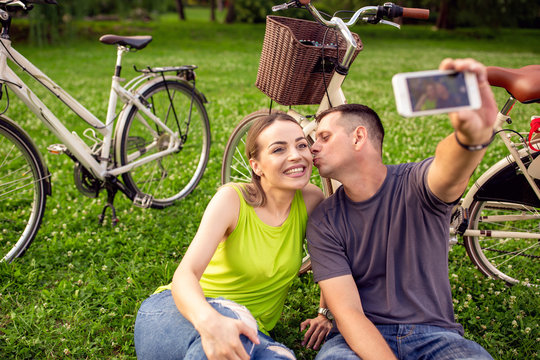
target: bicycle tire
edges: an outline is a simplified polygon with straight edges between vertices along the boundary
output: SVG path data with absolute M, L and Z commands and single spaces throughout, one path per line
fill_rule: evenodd
M 211 142 L 210 125 L 203 98 L 197 93 L 191 85 L 173 80 L 166 80 L 157 83 L 147 89 L 141 94 L 142 102 L 147 104 L 163 123 L 180 134 L 182 143 L 180 149 L 176 152 L 134 168 L 122 176 L 126 186 L 132 193 L 131 200 L 137 196 L 150 198 L 149 207 L 160 209 L 171 205 L 176 201 L 183 198 L 193 191 L 201 179 L 208 163 Z M 120 164 L 124 165 L 134 158 L 141 158 L 154 154 L 158 148 L 167 146 L 167 136 L 152 120 L 136 121 L 144 118 L 144 114 L 136 107 L 132 105 L 123 128 L 120 132 Z M 155 129 L 150 130 L 148 125 L 152 125 Z
M 538 237 L 540 230 L 540 205 L 536 197 L 522 175 L 516 174 L 517 165 L 511 163 L 498 172 L 487 178 L 477 190 L 469 208 L 470 219 L 468 229 L 485 231 L 479 236 L 464 236 L 464 245 L 471 260 L 484 275 L 503 280 L 509 285 L 521 284 L 540 287 L 540 242 Z M 489 231 L 513 231 L 508 237 L 491 237 Z M 512 192 L 515 188 L 520 189 L 523 195 L 521 199 Z M 496 194 L 499 200 L 490 199 L 492 194 Z M 495 187 L 500 190 L 494 192 Z M 523 189 L 531 192 L 525 193 Z M 535 181 L 539 184 L 540 180 Z
M 0 200 L 1 204 L 0 213 L 0 249 L 1 261 L 10 262 L 16 258 L 22 256 L 35 238 L 40 227 L 46 205 L 47 195 L 50 195 L 49 173 L 42 160 L 39 152 L 26 132 L 10 119 L 0 115 Z
M 240 123 L 235 127 L 227 142 L 223 157 L 221 172 L 221 183 L 223 185 L 229 182 L 235 182 L 246 183 L 251 181 L 251 169 L 249 165 L 249 160 L 245 154 L 245 142 L 248 130 L 257 119 L 270 114 L 279 113 L 279 111 L 266 109 L 253 112 L 244 117 Z
M 251 182 L 251 169 L 249 165 L 249 161 L 245 153 L 245 141 L 247 133 L 252 124 L 259 118 L 270 114 L 281 112 L 276 110 L 262 109 L 249 114 L 236 126 L 228 140 L 223 157 L 221 173 L 221 183 L 223 185 L 229 182 Z M 321 187 L 326 194 L 328 194 L 327 190 L 329 185 L 327 181 L 319 176 L 315 167 L 310 181 Z M 311 270 L 311 261 L 309 255 L 306 250 L 305 252 L 299 272 L 300 275 L 305 273 Z M 309 145 L 312 145 L 313 141 L 309 136 L 307 137 Z

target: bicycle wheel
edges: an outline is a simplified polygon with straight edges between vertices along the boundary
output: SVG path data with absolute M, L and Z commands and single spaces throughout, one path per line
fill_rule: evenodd
M 122 176 L 126 185 L 133 193 L 133 199 L 136 197 L 148 200 L 144 206 L 150 206 L 154 208 L 163 208 L 188 195 L 198 184 L 205 170 L 208 160 L 211 140 L 209 120 L 203 100 L 190 85 L 172 80 L 157 83 L 146 90 L 142 95 L 143 101 L 161 121 L 174 131 L 178 132 L 182 143 L 178 151 L 145 164 L 134 168 Z M 121 130 L 120 145 L 120 161 L 122 166 L 134 160 L 150 156 L 168 147 L 170 136 L 134 106 L 129 112 L 124 126 Z
M 39 153 L 27 134 L 15 123 L 4 117 L 0 117 L 0 229 L 0 255 L 4 257 L 0 260 L 10 262 L 17 257 L 22 256 L 35 237 L 40 226 L 46 204 L 46 195 L 50 194 L 50 186 L 48 182 L 48 171 L 43 163 Z
M 540 286 L 540 202 L 523 176 L 516 173 L 517 166 L 513 162 L 486 179 L 477 190 L 470 206 L 470 217 L 468 230 L 481 230 L 474 236 L 464 236 L 464 243 L 468 254 L 473 262 L 484 275 L 503 280 L 508 284 L 524 284 L 530 286 Z M 536 184 L 540 184 L 540 180 L 536 180 Z
M 510 285 L 518 283 L 535 286 L 540 286 L 540 241 L 538 237 L 526 238 L 527 235 L 539 235 L 540 213 L 540 208 L 532 207 L 524 205 L 483 201 L 475 201 L 471 206 L 471 229 L 482 230 L 483 235 L 463 237 L 468 255 L 478 268 L 484 275 L 503 280 Z M 516 234 L 505 237 L 491 237 L 491 231 L 501 231 L 516 232 Z
M 248 159 L 245 153 L 245 143 L 248 130 L 256 120 L 271 113 L 277 113 L 280 111 L 266 109 L 256 111 L 244 117 L 240 123 L 236 126 L 228 140 L 224 153 L 221 172 L 221 181 L 222 185 L 231 182 L 237 182 L 246 183 L 251 181 L 251 170 Z

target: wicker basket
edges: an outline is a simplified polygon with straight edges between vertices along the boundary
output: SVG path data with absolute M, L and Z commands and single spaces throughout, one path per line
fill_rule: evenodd
M 256 82 L 256 86 L 273 100 L 282 105 L 296 105 L 319 104 L 325 92 L 325 83 L 328 84 L 334 72 L 334 66 L 339 54 L 339 61 L 343 60 L 346 50 L 346 42 L 344 38 L 339 32 L 332 30 L 316 22 L 292 18 L 275 16 L 267 16 L 266 29 Z M 358 35 L 353 33 L 357 46 L 353 59 L 363 47 Z M 325 60 L 323 69 L 323 55 Z

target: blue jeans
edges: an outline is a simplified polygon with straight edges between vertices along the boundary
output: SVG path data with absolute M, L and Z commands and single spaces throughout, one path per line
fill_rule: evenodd
M 160 293 L 154 294 L 143 302 L 138 312 L 135 324 L 134 336 L 137 358 L 141 360 L 150 359 L 154 360 L 167 359 L 207 359 L 202 347 L 200 336 L 191 323 L 180 313 L 173 300 L 170 290 L 166 290 Z M 256 345 L 243 335 L 240 336 L 242 342 L 251 359 L 263 360 L 282 359 L 295 359 L 293 352 L 258 330 L 260 344 Z M 208 298 L 207 300 L 212 307 L 221 314 L 231 318 L 244 320 L 247 316 L 252 318 L 255 327 L 256 325 L 254 319 L 246 308 L 231 301 L 223 299 L 214 299 Z
M 493 360 L 487 351 L 478 344 L 464 338 L 457 332 L 435 326 L 423 325 L 376 325 L 378 329 L 398 359 L 409 360 L 423 359 L 428 360 L 455 360 L 459 359 L 464 360 Z M 341 334 L 337 334 L 328 338 L 316 357 L 316 360 L 356 360 L 360 359 L 349 347 Z

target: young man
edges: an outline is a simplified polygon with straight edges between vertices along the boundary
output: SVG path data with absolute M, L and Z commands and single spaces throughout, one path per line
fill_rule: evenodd
M 476 73 L 483 103 L 481 109 L 449 114 L 455 132 L 440 142 L 433 157 L 418 163 L 386 165 L 382 162 L 382 144 L 384 132 L 380 119 L 374 111 L 362 105 L 343 105 L 320 114 L 316 140 L 312 147 L 314 162 L 322 176 L 336 179 L 344 185 L 314 211 L 309 220 L 307 233 L 315 280 L 319 284 L 336 324 L 318 355 L 317 359 L 431 359 L 492 359 L 480 345 L 463 338 L 463 328 L 455 322 L 448 273 L 448 241 L 451 210 L 467 187 L 470 176 L 482 158 L 492 138 L 497 109 L 487 78 L 486 67 L 471 59 L 457 60 L 445 59 L 440 66 L 441 70 L 452 69 Z

